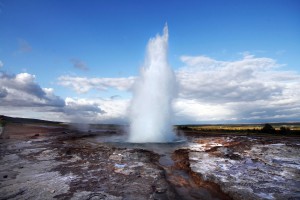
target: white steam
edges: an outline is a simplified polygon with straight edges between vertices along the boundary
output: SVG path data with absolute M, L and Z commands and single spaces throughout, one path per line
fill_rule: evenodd
M 146 57 L 144 65 L 141 70 L 140 76 L 136 81 L 134 86 L 133 97 L 130 109 L 130 131 L 129 142 L 141 143 L 152 142 L 169 142 L 175 140 L 175 135 L 172 129 L 172 101 L 175 95 L 176 87 L 175 76 L 167 61 L 168 41 L 168 27 L 165 25 L 162 36 L 158 34 L 155 38 L 151 38 L 148 43 Z

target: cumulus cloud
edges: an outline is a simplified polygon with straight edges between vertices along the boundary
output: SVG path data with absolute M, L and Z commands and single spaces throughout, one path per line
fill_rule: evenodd
M 129 100 L 117 99 L 86 99 L 82 98 L 80 99 L 67 97 L 65 101 L 66 101 L 66 105 L 62 112 L 64 114 L 64 118 L 70 121 L 75 122 L 98 123 L 125 123 L 127 120 L 127 108 L 129 104 Z
M 241 122 L 300 121 L 300 76 L 299 72 L 285 70 L 284 65 L 278 64 L 275 59 L 254 56 L 250 54 L 244 54 L 240 60 L 222 61 L 205 56 L 184 56 L 180 57 L 184 65 L 175 72 L 178 83 L 178 98 L 174 100 L 175 123 L 236 123 Z M 128 123 L 127 110 L 131 99 L 124 99 L 114 96 L 106 99 L 96 98 L 98 99 L 68 97 L 63 99 L 56 95 L 52 88 L 43 88 L 35 81 L 36 77 L 32 74 L 22 73 L 15 75 L 0 73 L 0 114 L 10 113 L 14 117 L 24 113 L 30 118 L 30 114 L 44 113 L 40 118 L 53 120 L 92 123 Z M 129 92 L 134 82 L 137 77 L 109 78 L 93 78 L 73 76 L 62 76 L 57 79 L 59 85 L 72 89 L 79 93 L 85 93 L 92 89 L 105 90 L 116 89 Z
M 194 123 L 198 122 L 203 123 L 208 123 L 224 121 L 224 119 L 230 120 L 234 120 L 233 118 L 234 114 L 232 110 L 227 107 L 223 105 L 206 102 L 203 102 L 196 99 L 189 99 L 179 98 L 174 101 L 174 105 L 173 106 L 176 114 L 176 118 L 175 121 L 177 124 Z
M 187 118 L 192 118 L 196 121 L 247 121 L 258 121 L 263 120 L 267 121 L 294 120 L 300 118 L 299 110 L 300 106 L 300 94 L 297 88 L 300 84 L 300 75 L 295 72 L 283 70 L 281 65 L 271 58 L 258 58 L 249 54 L 245 54 L 241 60 L 233 61 L 220 61 L 204 56 L 182 56 L 181 59 L 185 66 L 177 71 L 177 77 L 180 87 L 179 92 L 180 100 L 177 102 L 176 111 Z M 192 104 L 195 109 L 190 108 Z
M 80 99 L 68 97 L 64 99 L 54 94 L 54 90 L 51 88 L 43 88 L 35 81 L 36 76 L 28 73 L 23 73 L 12 75 L 1 72 L 0 75 L 0 114 L 4 114 L 12 116 L 38 118 L 57 121 L 64 121 L 80 123 L 122 123 L 126 122 L 126 112 L 128 104 L 128 100 L 123 100 L 118 98 L 98 99 Z
M 0 89 L 0 98 L 2 98 L 6 97 L 8 93 L 6 88 L 2 87 Z
M 230 62 L 218 61 L 204 56 L 192 57 L 183 56 L 181 59 L 187 66 L 178 71 L 177 74 L 181 89 L 180 90 L 180 96 L 187 98 L 195 98 L 215 102 L 251 101 L 269 98 L 282 92 L 282 88 L 279 84 L 272 80 L 274 72 L 270 72 L 270 69 L 280 66 L 273 60 L 268 58 L 256 58 L 250 55 L 246 55 L 242 60 Z
M 119 90 L 125 91 L 130 89 L 133 83 L 134 83 L 135 77 L 117 78 L 89 78 L 85 77 L 69 76 L 62 76 L 58 78 L 58 84 L 63 86 L 68 87 L 74 90 L 78 93 L 85 93 L 92 89 L 100 90 L 105 91 L 103 90 L 107 90 L 110 88 L 115 88 Z
M 64 107 L 64 101 L 59 97 L 53 94 L 53 90 L 45 88 L 41 88 L 35 81 L 35 76 L 27 73 L 22 73 L 15 75 L 11 75 L 1 72 L 0 75 L 0 84 L 1 86 L 0 91 L 2 98 L 0 102 L 0 106 L 28 107 L 38 107 L 53 106 Z
M 300 93 L 299 89 L 300 81 L 300 76 L 298 72 L 284 70 L 284 65 L 279 64 L 274 59 L 263 57 L 256 57 L 248 53 L 244 53 L 242 58 L 238 60 L 228 61 L 221 61 L 205 56 L 182 56 L 181 60 L 185 65 L 176 71 L 176 76 L 179 86 L 178 93 L 178 98 L 174 100 L 175 119 L 176 123 L 191 123 L 250 122 L 273 121 L 294 121 L 300 118 Z M 115 89 L 129 91 L 135 81 L 136 77 L 112 78 L 92 78 L 73 76 L 61 76 L 58 80 L 60 85 L 70 88 L 79 93 L 85 93 L 92 89 L 103 90 Z M 102 113 L 101 117 L 114 113 L 115 106 L 106 108 L 102 105 L 110 105 L 102 102 L 101 107 Z M 120 112 L 116 112 L 114 119 L 118 119 L 118 116 L 125 116 Z M 118 98 L 110 98 L 110 101 L 122 100 Z
M 74 58 L 69 61 L 73 64 L 73 67 L 77 69 L 83 70 L 85 70 L 83 71 L 88 70 L 88 66 L 82 61 L 80 59 Z

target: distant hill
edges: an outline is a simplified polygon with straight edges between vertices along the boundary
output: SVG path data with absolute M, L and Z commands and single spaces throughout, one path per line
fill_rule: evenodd
M 12 117 L 1 115 L 0 115 L 6 122 L 17 123 L 27 123 L 44 124 L 60 124 L 61 122 L 50 121 L 46 120 L 34 119 L 26 118 Z

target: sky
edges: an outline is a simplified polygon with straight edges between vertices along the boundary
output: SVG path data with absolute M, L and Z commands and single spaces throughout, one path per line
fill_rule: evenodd
M 84 0 L 0 0 L 0 114 L 18 117 L 26 117 L 51 120 L 93 123 L 128 123 L 128 110 L 132 96 L 132 88 L 144 62 L 146 47 L 149 40 L 161 32 L 166 22 L 169 29 L 169 38 L 168 61 L 175 73 L 178 85 L 178 96 L 173 100 L 174 124 L 239 123 L 290 122 L 300 120 L 300 0 L 191 0 L 187 1 L 129 0 Z

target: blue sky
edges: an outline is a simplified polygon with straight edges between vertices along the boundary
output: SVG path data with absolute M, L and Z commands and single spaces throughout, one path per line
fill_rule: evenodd
M 294 0 L 208 1 L 150 1 L 132 0 L 126 1 L 116 0 L 108 1 L 34 0 L 0 0 L 0 56 L 2 76 L 2 91 L 18 91 L 8 88 L 9 80 L 4 81 L 4 74 L 12 77 L 22 73 L 27 73 L 27 83 L 42 88 L 52 88 L 53 95 L 65 102 L 70 98 L 78 103 L 82 99 L 109 114 L 110 107 L 105 110 L 103 104 L 94 99 L 102 99 L 108 103 L 110 97 L 118 95 L 118 101 L 130 101 L 131 94 L 130 89 L 121 89 L 115 84 L 125 84 L 118 79 L 138 76 L 139 68 L 143 65 L 146 46 L 149 39 L 161 31 L 167 21 L 169 29 L 169 62 L 173 69 L 179 74 L 185 69 L 199 67 L 205 65 L 200 58 L 206 57 L 218 62 L 229 62 L 234 63 L 252 57 L 259 59 L 252 62 L 260 64 L 261 58 L 269 58 L 274 62 L 271 67 L 269 74 L 277 73 L 285 77 L 292 77 L 294 86 L 298 84 L 300 65 L 300 1 Z M 197 114 L 186 113 L 176 121 L 207 122 L 227 121 L 228 114 L 220 118 L 202 116 L 197 120 Z M 26 110 L 31 108 L 32 116 L 44 116 L 36 107 L 32 108 L 25 103 L 18 103 L 23 109 L 9 112 L 3 108 L 2 114 L 7 114 L 25 116 Z M 80 88 L 84 88 L 86 83 L 78 81 L 79 78 L 94 79 L 96 81 L 87 90 L 79 91 L 70 83 L 66 83 L 66 77 L 76 77 Z M 189 98 L 183 95 L 179 96 L 186 101 L 197 101 L 200 105 L 212 104 L 199 97 Z M 106 89 L 99 89 L 99 83 L 95 79 L 112 78 Z M 14 98 L 22 98 L 15 95 L 1 103 L 6 107 L 14 105 Z M 244 117 L 246 121 L 251 119 L 233 113 L 230 118 L 237 121 Z M 298 115 L 292 114 L 288 118 L 284 117 L 276 120 L 297 120 Z M 100 120 L 98 111 L 97 116 L 87 117 L 87 121 Z M 275 120 L 270 114 L 268 118 L 255 118 L 256 121 L 265 120 Z M 61 111 L 59 119 L 66 120 L 65 111 Z M 291 91 L 280 90 L 282 95 L 286 93 L 293 93 L 293 86 Z M 189 88 L 183 87 L 181 94 L 186 94 Z M 113 120 L 121 118 L 116 115 L 111 118 L 104 118 Z M 269 113 L 268 110 L 258 111 L 253 112 Z M 298 104 L 294 104 L 294 110 L 298 110 Z M 292 97 L 298 99 L 298 92 Z M 52 115 L 57 114 L 51 108 Z M 111 111 L 120 114 L 122 111 Z M 221 106 L 215 102 L 213 106 Z M 121 119 L 127 118 L 125 113 Z M 253 74 L 260 74 L 259 70 Z M 282 82 L 282 89 L 286 87 Z M 273 75 L 271 79 L 276 82 Z M 188 62 L 193 58 L 194 62 Z M 203 81 L 199 79 L 197 83 Z M 192 91 L 196 93 L 202 91 Z

